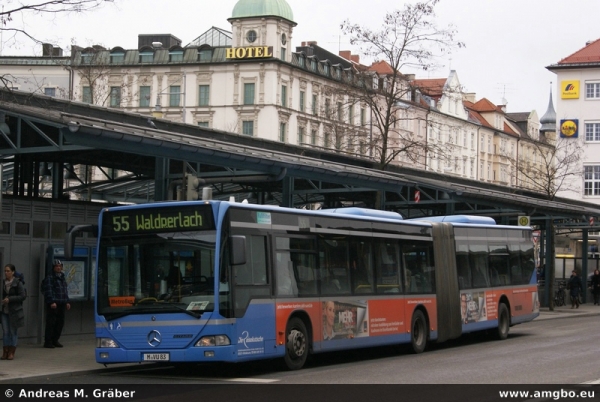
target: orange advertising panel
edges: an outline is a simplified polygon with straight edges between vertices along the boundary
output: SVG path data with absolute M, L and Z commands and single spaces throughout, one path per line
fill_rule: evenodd
M 299 310 L 305 311 L 310 317 L 312 324 L 314 341 L 325 341 L 357 338 L 371 336 L 394 335 L 410 332 L 410 322 L 414 308 L 418 305 L 425 305 L 431 326 L 431 330 L 436 330 L 437 317 L 434 297 L 427 297 L 423 298 L 403 298 L 383 300 L 338 300 L 291 302 L 277 303 L 276 308 L 277 345 L 283 345 L 285 341 L 286 324 L 292 312 Z

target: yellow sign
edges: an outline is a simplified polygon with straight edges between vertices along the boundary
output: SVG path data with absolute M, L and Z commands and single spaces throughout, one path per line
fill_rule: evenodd
M 261 46 L 259 47 L 250 47 L 228 48 L 226 50 L 226 59 L 240 59 L 263 58 L 268 58 L 273 57 L 272 52 L 272 47 Z
M 530 226 L 530 217 L 528 216 L 518 216 L 518 225 L 521 226 Z
M 569 80 L 567 81 L 561 81 L 561 99 L 579 99 L 580 81 L 578 80 Z
M 560 121 L 560 137 L 565 138 L 578 138 L 578 119 L 565 119 Z

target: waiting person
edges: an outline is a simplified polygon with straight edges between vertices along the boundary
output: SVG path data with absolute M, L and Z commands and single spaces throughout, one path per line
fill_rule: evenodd
M 600 270 L 596 269 L 593 274 L 591 278 L 591 290 L 593 295 L 594 301 L 594 305 L 600 305 Z
M 24 326 L 24 317 L 23 302 L 26 298 L 24 285 L 20 280 L 15 277 L 16 267 L 12 264 L 7 264 L 4 268 L 4 277 L 2 289 L 2 305 L 1 320 L 3 331 L 3 353 L 0 360 L 13 360 L 17 346 L 18 340 L 18 328 Z
M 574 269 L 570 278 L 567 284 L 567 287 L 570 291 L 570 296 L 572 304 L 572 308 L 579 308 L 579 295 L 582 289 L 582 285 L 581 278 L 577 274 L 577 273 Z
M 70 305 L 68 291 L 68 287 L 63 270 L 63 263 L 59 260 L 54 260 L 53 265 L 53 271 L 44 281 L 44 294 L 46 310 L 46 318 L 45 339 L 44 348 L 64 347 L 59 341 L 64 324 L 66 311 L 70 310 Z

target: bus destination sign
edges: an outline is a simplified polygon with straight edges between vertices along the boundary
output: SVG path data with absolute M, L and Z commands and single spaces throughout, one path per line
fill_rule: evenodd
M 122 235 L 165 232 L 200 230 L 209 230 L 214 229 L 214 222 L 212 218 L 212 211 L 210 206 L 192 206 L 194 207 L 162 208 L 150 208 L 130 209 L 105 212 L 103 216 L 103 224 L 102 229 L 103 235 Z

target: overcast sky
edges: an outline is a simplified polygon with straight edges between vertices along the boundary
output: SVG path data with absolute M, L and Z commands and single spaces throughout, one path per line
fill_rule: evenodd
M 556 76 L 545 68 L 585 46 L 586 42 L 600 38 L 598 19 L 600 12 L 600 0 L 442 0 L 436 8 L 437 24 L 442 27 L 452 23 L 458 31 L 458 39 L 466 44 L 466 48 L 455 51 L 445 62 L 445 66 L 434 72 L 412 71 L 419 78 L 446 78 L 451 68 L 456 70 L 461 83 L 468 92 L 475 92 L 478 99 L 485 97 L 499 105 L 504 97 L 508 102 L 508 112 L 525 112 L 536 110 L 541 118 L 547 108 L 551 81 L 554 99 L 556 100 Z M 110 48 L 118 46 L 128 49 L 137 48 L 137 34 L 167 33 L 175 35 L 186 45 L 213 26 L 231 30 L 228 19 L 238 0 L 115 0 L 115 4 L 84 14 L 60 14 L 53 17 L 28 15 L 25 20 L 14 15 L 16 25 L 23 23 L 26 31 L 37 38 L 68 49 L 72 43 L 82 46 L 97 44 Z M 376 30 L 386 12 L 403 6 L 404 2 L 413 0 L 287 0 L 292 9 L 296 25 L 291 46 L 299 46 L 302 41 L 317 41 L 319 45 L 333 52 L 340 50 L 352 50 L 347 38 L 341 36 L 339 25 L 345 19 Z M 5 34 L 2 55 L 41 55 L 41 48 L 22 38 L 18 43 L 9 42 Z

